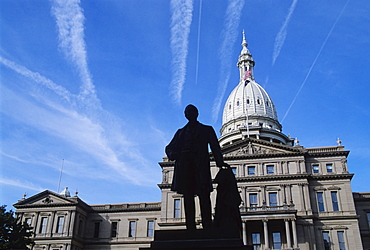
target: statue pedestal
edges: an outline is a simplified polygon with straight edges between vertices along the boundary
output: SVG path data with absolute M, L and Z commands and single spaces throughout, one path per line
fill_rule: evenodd
M 213 230 L 196 230 L 192 231 L 184 230 L 159 230 L 155 231 L 154 239 L 151 243 L 151 247 L 145 249 L 175 249 L 204 250 L 217 249 L 219 250 L 224 249 L 241 249 L 246 250 L 253 249 L 249 246 L 245 246 L 241 238 L 235 237 L 235 233 L 225 230 L 224 233 L 221 229 Z M 143 250 L 146 248 L 140 248 Z

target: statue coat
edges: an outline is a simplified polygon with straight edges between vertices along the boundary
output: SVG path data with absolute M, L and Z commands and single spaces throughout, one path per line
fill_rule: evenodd
M 191 148 L 192 161 L 194 164 L 194 170 L 189 173 L 189 169 L 185 163 L 186 159 L 183 147 L 185 142 L 185 134 L 188 128 L 189 123 L 177 131 L 170 143 L 166 147 L 166 153 L 169 159 L 170 160 L 175 161 L 175 166 L 171 190 L 181 194 L 200 194 L 200 188 L 207 192 L 211 192 L 213 189 L 210 168 L 210 155 L 208 149 L 209 144 L 218 168 L 224 164 L 222 154 L 216 134 L 214 130 L 211 126 L 204 125 L 196 121 L 195 130 L 192 143 Z

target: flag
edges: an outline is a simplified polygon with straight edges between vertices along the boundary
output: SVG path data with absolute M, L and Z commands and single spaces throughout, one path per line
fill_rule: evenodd
M 251 76 L 251 72 L 252 71 L 248 70 L 244 72 L 244 80 L 245 80 Z

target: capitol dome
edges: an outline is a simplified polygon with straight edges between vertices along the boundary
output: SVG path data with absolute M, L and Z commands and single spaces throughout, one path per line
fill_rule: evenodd
M 254 79 L 254 73 L 253 71 L 255 63 L 247 47 L 248 45 L 243 31 L 242 50 L 237 64 L 240 72 L 240 78 L 239 83 L 230 94 L 225 104 L 223 112 L 221 134 L 220 143 L 222 147 L 235 141 L 244 139 L 247 137 L 251 137 L 277 143 L 290 145 L 292 140 L 282 133 L 282 127 L 278 120 L 277 114 L 274 103 L 264 88 L 257 83 Z

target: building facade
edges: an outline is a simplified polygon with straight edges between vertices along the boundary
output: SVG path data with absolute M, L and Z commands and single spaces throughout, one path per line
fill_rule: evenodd
M 297 141 L 282 133 L 282 127 L 278 120 L 274 103 L 266 91 L 255 81 L 253 68 L 255 64 L 243 33 L 242 49 L 237 64 L 240 74 L 240 81 L 229 96 L 224 108 L 220 142 L 226 162 L 232 167 L 243 202 L 240 207 L 243 226 L 242 236 L 245 244 L 251 245 L 256 249 L 349 250 L 356 249 L 370 249 L 370 193 L 352 193 L 351 186 L 352 173 L 348 172 L 347 157 L 349 153 L 340 142 L 335 146 L 307 148 L 299 145 Z M 165 157 L 159 164 L 162 169 L 162 182 L 158 185 L 162 193 L 162 202 L 144 203 L 89 205 L 76 196 L 72 198 L 67 189 L 60 194 L 49 191 L 45 191 L 20 201 L 14 205 L 17 209 L 17 215 L 34 227 L 36 245 L 33 249 L 137 249 L 141 247 L 148 247 L 153 238 L 154 230 L 185 229 L 185 222 L 182 196 L 170 191 L 174 167 L 174 163 Z M 212 177 L 216 176 L 218 169 L 212 160 L 211 165 Z M 210 196 L 214 206 L 217 194 L 215 190 Z M 197 206 L 197 218 L 200 223 L 200 210 Z

